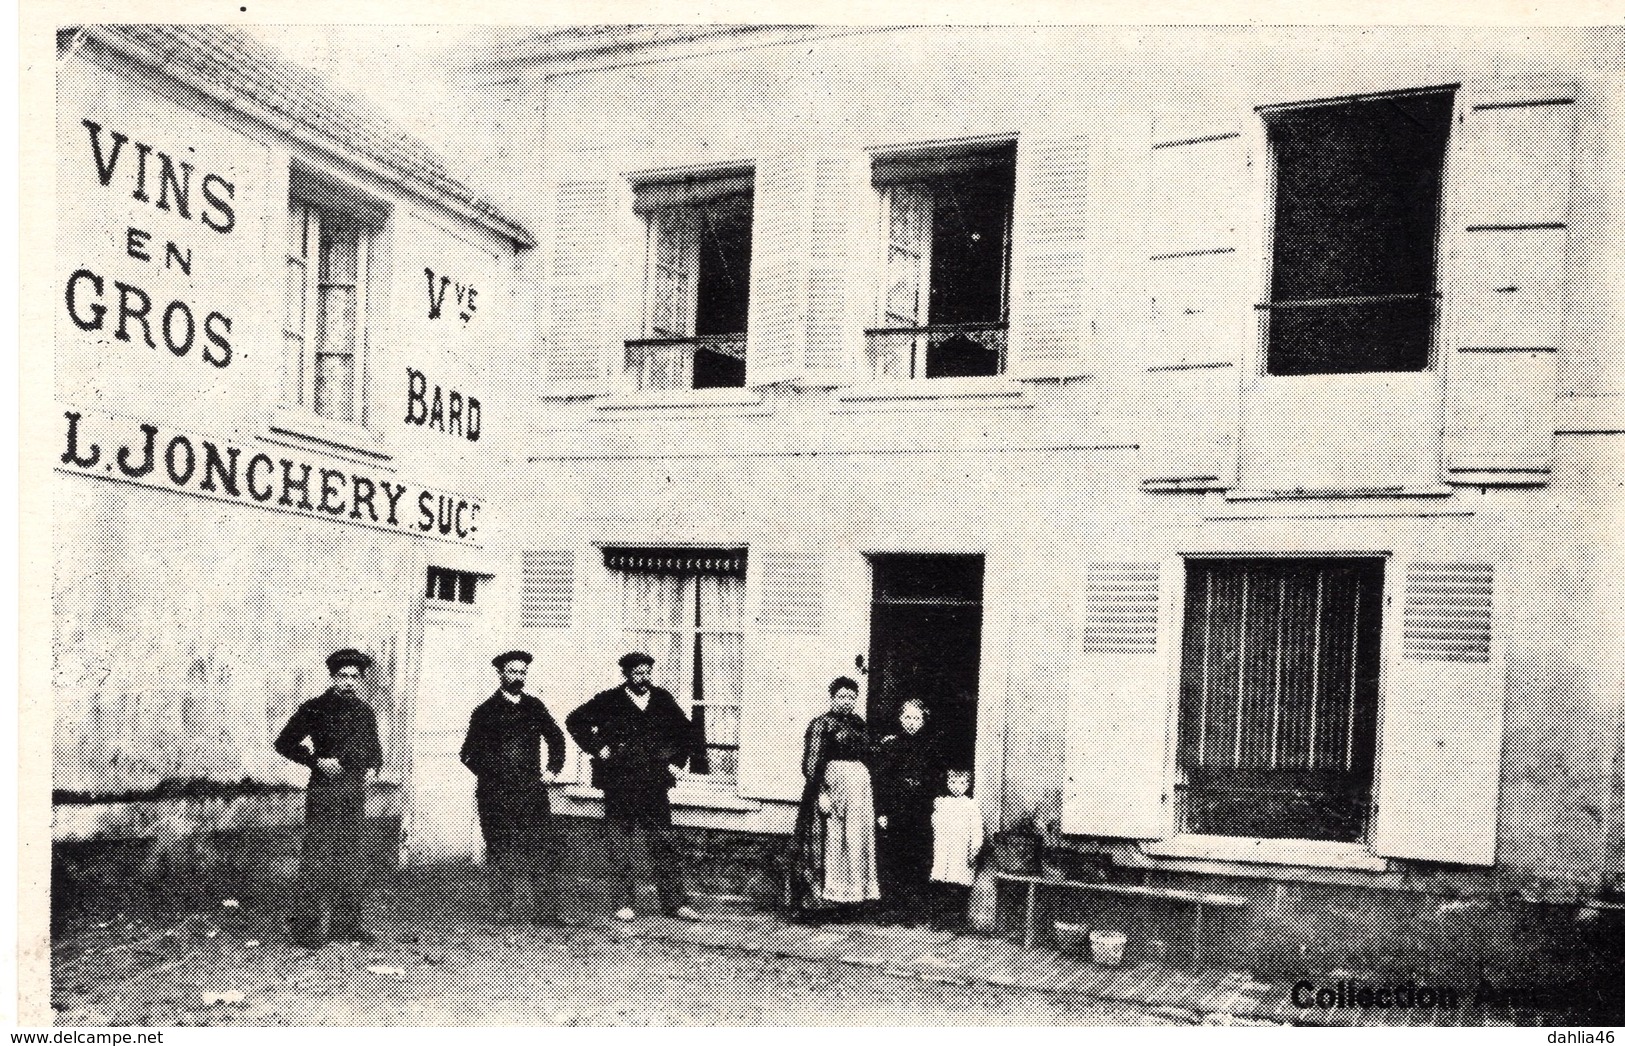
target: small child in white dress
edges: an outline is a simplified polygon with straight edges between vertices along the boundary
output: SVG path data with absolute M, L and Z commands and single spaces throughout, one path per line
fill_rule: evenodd
M 967 770 L 953 769 L 947 772 L 948 795 L 937 797 L 933 817 L 933 863 L 931 875 L 937 902 L 934 906 L 939 928 L 956 929 L 962 927 L 971 885 L 974 881 L 976 861 L 983 845 L 983 815 L 978 803 L 970 796 L 971 776 Z

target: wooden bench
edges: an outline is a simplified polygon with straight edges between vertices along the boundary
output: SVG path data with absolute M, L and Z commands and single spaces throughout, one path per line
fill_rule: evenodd
M 1033 948 L 1036 926 L 1036 900 L 1038 887 L 1050 887 L 1112 895 L 1146 897 L 1177 904 L 1189 904 L 1194 908 L 1193 939 L 1193 961 L 1201 962 L 1204 910 L 1208 907 L 1239 909 L 1249 902 L 1245 896 L 1190 891 L 1168 888 L 1077 881 L 998 872 L 995 877 L 1001 881 L 1026 884 L 1026 892 L 1022 943 L 1025 948 Z

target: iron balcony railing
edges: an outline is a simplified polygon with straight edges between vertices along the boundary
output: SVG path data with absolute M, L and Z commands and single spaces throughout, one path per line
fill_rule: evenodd
M 1007 324 L 1002 322 L 871 329 L 866 331 L 867 353 L 872 375 L 877 380 L 951 377 L 999 376 L 1006 371 L 1008 343 Z
M 625 343 L 625 366 L 638 391 L 673 391 L 699 388 L 743 387 L 748 336 L 743 332 L 683 338 L 664 338 L 631 340 Z

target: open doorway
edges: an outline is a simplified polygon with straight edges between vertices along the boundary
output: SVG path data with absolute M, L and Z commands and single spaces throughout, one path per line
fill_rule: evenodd
M 974 768 L 981 642 L 984 559 L 981 555 L 939 555 L 903 554 L 872 556 L 874 579 L 870 644 L 871 660 L 868 713 L 872 729 L 880 736 L 895 730 L 902 701 L 918 697 L 931 709 L 933 728 L 952 767 Z

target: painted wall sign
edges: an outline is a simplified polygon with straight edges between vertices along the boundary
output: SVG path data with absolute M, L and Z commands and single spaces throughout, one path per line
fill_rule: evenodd
M 145 344 L 150 350 L 162 347 L 176 357 L 187 357 L 196 346 L 200 360 L 222 369 L 232 363 L 231 318 L 224 313 L 138 281 L 114 279 L 88 265 L 75 269 L 67 279 L 63 295 L 68 317 L 81 331 L 110 333 L 116 341 Z M 178 150 L 161 148 L 88 118 L 79 121 L 84 132 L 82 162 L 93 170 L 99 187 L 124 195 L 146 207 L 196 225 L 218 235 L 231 235 L 237 227 L 235 183 L 178 156 Z M 171 239 L 159 238 L 149 229 L 123 221 L 114 240 L 123 256 L 149 267 L 160 288 L 168 276 L 193 276 L 193 247 Z
M 437 275 L 431 268 L 425 267 L 424 272 L 427 280 L 429 300 L 428 319 L 440 319 L 446 303 L 448 289 L 452 290 L 458 317 L 466 324 L 472 319 L 477 307 L 477 290 L 471 283 L 455 282 L 446 275 Z
M 481 407 L 479 398 L 450 389 L 443 390 L 439 384 L 430 385 L 424 373 L 408 367 L 407 410 L 404 420 L 406 424 L 431 428 L 475 442 L 480 439 Z
M 361 467 L 334 461 L 309 460 L 284 448 L 252 444 L 242 445 L 104 413 L 64 409 L 59 471 L 168 490 L 271 510 L 461 543 L 477 544 L 482 503 L 474 498 L 377 476 Z

